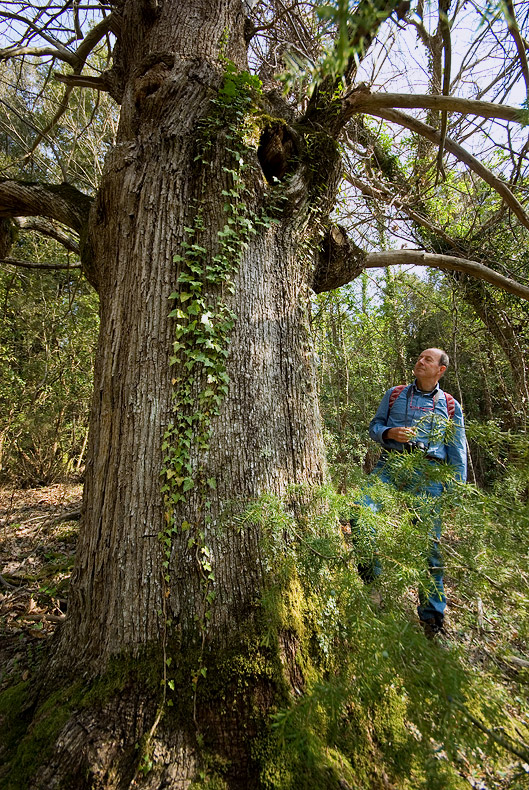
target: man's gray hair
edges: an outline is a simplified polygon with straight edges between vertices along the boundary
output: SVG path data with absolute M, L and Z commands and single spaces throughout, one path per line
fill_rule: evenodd
M 442 349 L 439 349 L 440 353 L 439 363 L 441 367 L 442 366 L 448 367 L 449 365 L 449 357 L 447 353 Z

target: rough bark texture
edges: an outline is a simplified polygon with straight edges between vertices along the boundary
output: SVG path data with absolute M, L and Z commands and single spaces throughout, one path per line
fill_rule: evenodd
M 101 332 L 97 359 L 89 467 L 87 471 L 84 522 L 73 589 L 75 596 L 62 647 L 78 659 L 81 648 L 87 661 L 104 662 L 120 651 L 145 645 L 159 635 L 159 611 L 161 605 L 159 532 L 163 524 L 160 480 L 152 471 L 161 468 L 161 438 L 171 418 L 171 370 L 169 366 L 173 327 L 168 318 L 170 293 L 176 286 L 177 268 L 172 260 L 185 237 L 184 226 L 192 220 L 192 207 L 199 201 L 206 204 L 205 226 L 211 230 L 202 241 L 214 248 L 216 232 L 224 225 L 221 191 L 229 185 L 221 163 L 204 184 L 193 161 L 197 120 L 207 115 L 211 93 L 219 88 L 220 74 L 210 66 L 212 41 L 219 41 L 227 20 L 222 15 L 226 2 L 200 19 L 203 38 L 195 42 L 193 60 L 176 54 L 174 68 L 153 94 L 139 100 L 133 79 L 124 104 L 118 144 L 107 160 L 103 183 L 93 210 L 91 246 L 99 266 L 99 288 L 101 296 Z M 321 439 L 308 336 L 306 275 L 297 259 L 295 232 L 273 227 L 253 242 L 240 266 L 232 306 L 238 317 L 233 335 L 229 363 L 230 393 L 215 424 L 207 463 L 208 475 L 218 478 L 213 507 L 218 517 L 230 499 L 250 500 L 265 490 L 283 493 L 288 484 L 322 481 Z M 230 539 L 230 554 L 218 553 L 219 587 L 251 599 L 258 588 L 255 537 L 233 535 Z M 183 536 L 178 555 L 177 587 L 171 599 L 177 618 L 187 622 L 196 604 L 192 591 L 197 574 L 194 552 L 185 550 L 187 536 Z M 178 44 L 190 41 L 185 29 L 196 14 L 197 4 L 178 6 L 176 26 L 167 32 L 159 19 L 156 25 L 160 39 L 178 32 Z M 241 614 L 231 599 L 223 615 L 222 598 L 214 616 L 235 622 Z M 144 40 L 134 62 L 141 62 Z M 139 25 L 131 22 L 133 39 Z M 141 44 L 131 41 L 128 50 Z
M 207 116 L 221 81 L 220 47 L 227 29 L 231 35 L 222 45 L 224 56 L 244 68 L 244 20 L 240 0 L 178 0 L 149 15 L 141 1 L 124 4 L 117 69 L 125 78 L 118 143 L 107 158 L 103 180 L 91 211 L 89 245 L 100 298 L 101 321 L 81 532 L 68 615 L 43 679 L 42 700 L 57 676 L 92 678 L 107 671 L 111 660 L 128 656 L 140 664 L 149 650 L 162 674 L 166 617 L 172 622 L 165 650 L 184 664 L 203 638 L 209 657 L 240 644 L 253 629 L 265 575 L 256 525 L 239 526 L 232 517 L 264 491 L 283 494 L 291 484 L 322 483 L 324 468 L 314 371 L 308 331 L 309 266 L 298 253 L 308 218 L 303 211 L 309 177 L 302 167 L 287 191 L 287 220 L 253 236 L 236 275 L 234 294 L 226 296 L 237 316 L 227 366 L 231 384 L 220 415 L 213 420 L 209 453 L 194 457 L 218 483 L 211 493 L 211 520 L 206 536 L 215 575 L 215 601 L 205 635 L 195 625 L 204 615 L 204 591 L 196 546 L 189 546 L 187 533 L 174 534 L 168 584 L 163 583 L 162 549 L 158 536 L 165 525 L 160 475 L 163 434 L 171 420 L 172 376 L 179 373 L 169 366 L 174 331 L 169 296 L 177 286 L 178 268 L 172 257 L 180 250 L 199 203 L 203 209 L 203 245 L 214 250 L 225 219 L 222 191 L 229 187 L 230 156 L 221 144 L 207 172 L 195 162 L 197 122 Z M 34 780 L 34 787 L 58 787 L 76 777 L 78 787 L 130 787 L 138 754 L 133 747 L 152 727 L 161 692 L 149 692 L 139 684 L 95 709 L 74 711 L 58 737 L 52 757 Z M 229 761 L 228 775 L 231 787 L 251 787 L 250 747 L 250 710 L 266 711 L 278 692 L 277 683 L 255 674 L 242 697 L 234 684 L 234 709 L 217 711 L 199 700 L 195 705 L 196 717 L 208 733 L 210 747 Z M 173 722 L 165 717 L 151 740 L 155 767 L 146 777 L 138 776 L 134 786 L 187 788 L 196 770 L 196 739 L 189 698 L 189 668 L 181 692 L 187 696 Z M 268 188 L 256 156 L 248 200 L 259 207 Z M 202 519 L 200 497 L 192 491 L 177 514 L 198 527 Z M 282 650 L 286 679 L 296 675 L 294 649 Z M 296 637 L 286 639 L 292 649 Z

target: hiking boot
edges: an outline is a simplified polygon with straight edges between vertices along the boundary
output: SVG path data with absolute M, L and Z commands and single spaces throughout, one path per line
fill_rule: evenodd
M 427 639 L 432 640 L 436 638 L 436 637 L 445 633 L 443 626 L 443 621 L 433 618 L 429 618 L 424 620 L 420 620 L 420 624 L 424 631 L 425 635 Z

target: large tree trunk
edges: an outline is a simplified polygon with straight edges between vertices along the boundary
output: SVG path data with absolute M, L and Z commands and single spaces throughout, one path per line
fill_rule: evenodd
M 172 257 L 181 253 L 200 205 L 203 229 L 192 239 L 214 254 L 226 217 L 223 192 L 233 187 L 233 158 L 226 140 L 215 140 L 208 165 L 196 161 L 197 122 L 207 117 L 222 80 L 218 50 L 244 68 L 243 18 L 239 0 L 178 0 L 150 18 L 141 2 L 125 3 L 118 65 L 125 84 L 118 143 L 107 159 L 104 177 L 92 214 L 89 241 L 101 299 L 101 321 L 82 525 L 67 618 L 51 657 L 41 691 L 41 702 L 58 676 L 90 682 L 119 665 L 119 683 L 98 705 L 74 705 L 50 760 L 35 778 L 35 786 L 51 788 L 72 780 L 74 787 L 130 787 L 140 753 L 134 746 L 147 738 L 166 690 L 176 715 L 165 714 L 152 736 L 154 769 L 133 786 L 187 788 L 201 759 L 196 733 L 205 734 L 209 748 L 229 763 L 224 773 L 231 787 L 250 787 L 255 779 L 250 758 L 251 737 L 272 703 L 279 701 L 293 678 L 302 683 L 295 665 L 296 635 L 280 628 L 276 648 L 265 651 L 266 670 L 248 665 L 249 655 L 259 653 L 259 604 L 270 568 L 261 554 L 258 526 L 236 520 L 247 504 L 265 491 L 283 495 L 291 485 L 320 483 L 325 472 L 307 314 L 310 274 L 298 248 L 306 229 L 305 186 L 302 170 L 286 190 L 286 207 L 277 222 L 252 235 L 234 278 L 235 288 L 222 296 L 236 315 L 226 366 L 231 383 L 218 415 L 213 415 L 207 448 L 194 436 L 189 454 L 196 485 L 172 509 L 161 494 L 164 433 L 173 421 L 173 379 L 189 375 L 180 362 L 170 367 L 175 324 L 168 316 L 181 267 Z M 276 189 L 267 186 L 254 153 L 247 181 L 245 203 L 258 213 Z M 244 685 L 226 659 L 247 658 Z M 194 381 L 195 411 L 207 379 L 207 369 Z M 224 670 L 222 694 L 209 679 Z M 214 309 L 222 289 L 213 284 L 209 299 Z M 175 691 L 159 686 L 165 672 Z

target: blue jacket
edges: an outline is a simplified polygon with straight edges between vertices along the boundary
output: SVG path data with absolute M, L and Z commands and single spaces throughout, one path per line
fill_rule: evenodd
M 451 463 L 455 469 L 455 479 L 465 482 L 467 474 L 467 453 L 463 414 L 460 404 L 455 400 L 455 412 L 453 418 L 449 418 L 445 394 L 438 384 L 432 392 L 426 393 L 419 390 L 414 382 L 403 389 L 394 402 L 390 412 L 389 405 L 391 389 L 386 392 L 369 427 L 369 436 L 387 450 L 403 451 L 404 444 L 393 440 L 384 440 L 383 435 L 386 430 L 392 427 L 418 426 L 415 440 L 421 441 L 426 447 L 427 456 Z M 434 396 L 439 392 L 437 402 Z

